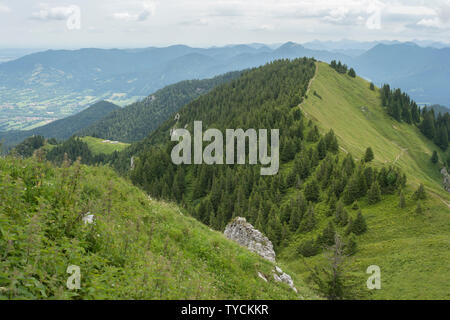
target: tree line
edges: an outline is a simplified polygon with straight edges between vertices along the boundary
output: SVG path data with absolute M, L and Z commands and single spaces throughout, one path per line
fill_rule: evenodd
M 421 109 L 407 94 L 398 89 L 391 89 L 389 85 L 385 84 L 381 89 L 381 94 L 382 104 L 386 109 L 388 114 L 397 121 L 416 125 L 424 135 L 444 151 L 448 150 L 450 130 L 450 115 L 446 112 L 445 114 L 439 113 L 436 116 L 434 109 L 425 107 Z

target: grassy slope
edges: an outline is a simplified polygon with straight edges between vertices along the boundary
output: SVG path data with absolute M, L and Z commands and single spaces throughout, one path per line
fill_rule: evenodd
M 374 150 L 377 163 L 395 163 L 407 174 L 409 183 L 407 193 L 407 209 L 398 209 L 398 196 L 384 196 L 382 202 L 374 206 L 369 206 L 365 200 L 359 202 L 370 230 L 358 239 L 359 252 L 351 259 L 349 268 L 360 281 L 361 288 L 365 288 L 365 282 L 369 275 L 365 275 L 366 268 L 373 264 L 381 267 L 382 289 L 374 291 L 370 297 L 377 299 L 450 299 L 448 288 L 450 281 L 450 267 L 447 262 L 450 258 L 450 228 L 449 209 L 441 200 L 449 202 L 450 196 L 443 191 L 440 185 L 441 179 L 435 166 L 429 160 L 432 150 L 438 149 L 423 137 L 416 128 L 395 122 L 387 117 L 381 107 L 377 93 L 369 90 L 369 83 L 359 78 L 353 79 L 345 75 L 340 75 L 325 64 L 319 62 L 316 76 L 312 83 L 308 98 L 301 107 L 307 115 L 320 125 L 323 130 L 333 129 L 340 139 L 340 145 L 347 151 L 360 158 L 367 147 L 371 146 Z M 425 212 L 421 215 L 415 213 L 416 202 L 411 199 L 411 194 L 419 182 L 424 182 L 428 189 L 438 194 L 441 199 L 432 194 L 424 204 Z M 296 257 L 295 242 L 280 255 L 297 274 L 307 275 L 305 265 Z M 322 227 L 332 218 L 326 218 L 323 213 L 319 213 Z M 313 264 L 323 260 L 323 256 L 306 259 Z M 322 99 L 313 95 L 315 90 Z M 366 111 L 361 111 L 361 106 L 366 106 Z M 402 148 L 409 150 L 402 153 Z M 347 209 L 354 216 L 354 211 Z M 401 157 L 395 161 L 400 153 Z
M 120 142 L 116 144 L 107 143 L 103 143 L 104 139 L 101 139 L 87 136 L 85 137 L 80 138 L 81 140 L 87 143 L 89 148 L 94 155 L 101 154 L 111 154 L 116 151 L 120 152 L 129 146 L 129 144 Z
M 441 185 L 442 177 L 439 172 L 439 165 L 433 166 L 429 161 L 434 150 L 439 151 L 441 160 L 443 156 L 439 148 L 421 134 L 417 127 L 404 123 L 400 123 L 390 118 L 383 109 L 378 91 L 370 91 L 368 82 L 358 77 L 354 79 L 346 75 L 341 75 L 324 63 L 318 63 L 318 71 L 314 80 L 311 85 L 308 98 L 301 106 L 306 115 L 316 121 L 321 128 L 325 130 L 333 129 L 338 137 L 341 146 L 356 157 L 361 158 L 366 148 L 371 146 L 375 154 L 375 161 L 379 163 L 392 163 L 400 167 L 408 176 L 409 182 L 416 186 L 420 182 L 439 195 L 450 202 L 450 195 L 444 191 Z M 321 98 L 314 95 L 315 90 Z
M 0 299 L 16 298 L 35 299 L 49 298 L 66 299 L 250 299 L 296 299 L 300 297 L 285 285 L 275 283 L 271 274 L 273 265 L 184 214 L 175 205 L 151 200 L 141 191 L 106 167 L 74 166 L 58 170 L 47 163 L 39 163 L 34 160 L 0 159 L 0 289 Z M 81 288 L 78 292 L 70 291 L 65 286 L 68 275 L 65 269 L 70 265 L 78 265 L 81 269 Z M 299 294 L 308 299 L 316 297 L 293 275 Z M 84 225 L 81 220 L 81 214 L 89 211 L 96 216 L 95 225 Z M 267 275 L 269 282 L 265 282 L 256 275 L 258 271 Z

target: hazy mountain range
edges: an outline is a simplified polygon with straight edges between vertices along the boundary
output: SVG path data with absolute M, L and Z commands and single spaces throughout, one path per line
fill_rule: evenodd
M 83 110 L 89 105 L 101 99 L 106 99 L 123 106 L 140 99 L 170 84 L 189 79 L 201 79 L 213 77 L 227 72 L 255 67 L 277 59 L 303 57 L 312 57 L 322 61 L 340 60 L 356 69 L 357 74 L 370 80 L 379 85 L 386 82 L 407 92 L 419 103 L 450 105 L 450 48 L 441 43 L 428 43 L 433 47 L 422 47 L 414 43 L 384 42 L 359 42 L 344 40 L 337 42 L 312 42 L 302 45 L 291 42 L 280 45 L 269 46 L 263 44 L 233 45 L 222 47 L 200 48 L 178 45 L 162 48 L 151 47 L 140 49 L 105 49 L 51 50 L 27 55 L 15 60 L 0 64 L 0 130 L 20 129 L 31 123 L 27 120 L 31 117 L 36 125 L 43 121 L 49 121 L 67 116 Z

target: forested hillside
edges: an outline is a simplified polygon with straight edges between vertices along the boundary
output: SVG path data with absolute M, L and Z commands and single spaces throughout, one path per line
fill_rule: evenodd
M 292 61 L 276 61 L 263 67 L 244 72 L 240 78 L 217 88 L 181 109 L 179 119 L 170 119 L 148 138 L 127 150 L 115 166 L 121 169 L 129 168 L 129 155 L 135 155 L 135 168 L 129 172 L 132 181 L 155 197 L 179 202 L 199 220 L 218 230 L 222 230 L 227 222 L 235 216 L 243 216 L 267 235 L 274 244 L 277 252 L 300 273 L 307 272 L 300 258 L 306 257 L 314 264 L 322 264 L 321 254 L 325 246 L 332 244 L 335 231 L 343 236 L 350 255 L 354 255 L 351 265 L 352 275 L 363 284 L 365 270 L 356 262 L 359 256 L 366 262 L 376 260 L 391 272 L 392 282 L 384 292 L 377 292 L 377 298 L 395 296 L 404 287 L 406 297 L 445 297 L 445 289 L 442 285 L 447 276 L 433 277 L 429 272 L 431 290 L 426 294 L 416 289 L 414 281 L 392 275 L 394 265 L 412 258 L 407 239 L 413 237 L 418 245 L 414 254 L 420 256 L 423 263 L 433 270 L 440 259 L 444 259 L 449 253 L 444 249 L 448 236 L 445 231 L 449 224 L 445 219 L 447 207 L 440 199 L 430 195 L 420 183 L 423 177 L 424 183 L 436 190 L 438 183 L 439 167 L 432 164 L 426 157 L 418 175 L 412 177 L 410 168 L 378 160 L 387 156 L 379 145 L 383 140 L 376 142 L 365 139 L 358 141 L 358 160 L 340 146 L 342 125 L 336 125 L 339 134 L 335 134 L 333 125 L 321 133 L 322 124 L 301 109 L 305 105 L 315 108 L 311 101 L 321 101 L 327 107 L 316 111 L 334 113 L 334 100 L 325 95 L 328 89 L 334 91 L 338 104 L 347 93 L 338 84 L 321 91 L 312 88 L 323 88 L 324 83 L 317 80 L 330 72 L 341 82 L 350 84 L 361 101 L 372 102 L 372 86 L 353 75 L 341 74 L 310 59 L 299 59 Z M 194 120 L 202 120 L 204 128 L 280 129 L 281 165 L 280 173 L 272 177 L 260 177 L 259 166 L 241 165 L 172 165 L 170 153 L 174 143 L 169 142 L 171 128 L 186 128 L 192 132 Z M 382 242 L 392 240 L 395 234 L 403 239 L 404 246 L 393 246 L 402 254 L 395 256 L 387 249 L 370 259 L 369 251 L 379 247 L 383 248 Z M 420 131 L 408 131 L 403 139 L 414 141 L 427 141 Z M 357 112 L 349 109 L 332 119 L 343 124 Z M 363 127 L 353 128 L 353 140 L 365 135 Z M 423 257 L 431 240 L 433 244 L 433 258 Z M 381 98 L 378 93 L 377 104 L 381 109 Z M 414 279 L 420 272 L 409 275 Z M 433 235 L 427 233 L 434 228 Z M 415 183 L 408 182 L 410 177 Z
M 406 94 L 402 93 L 400 89 L 392 90 L 389 85 L 384 85 L 381 90 L 382 104 L 386 108 L 389 115 L 399 122 L 404 122 L 417 125 L 426 137 L 431 140 L 445 152 L 447 149 L 449 144 L 450 126 L 450 116 L 448 112 L 442 113 L 436 113 L 435 109 L 425 107 L 421 110 L 413 100 Z
M 120 107 L 107 101 L 101 101 L 94 104 L 85 110 L 79 113 L 74 115 L 31 130 L 25 131 L 20 131 L 0 132 L 0 142 L 3 142 L 5 147 L 8 148 L 13 146 L 21 142 L 28 137 L 35 135 L 43 136 L 46 138 L 55 138 L 59 140 L 64 140 L 69 138 L 75 133 L 83 128 L 87 127 L 110 114 L 112 112 L 120 109 Z
M 202 80 L 193 80 L 183 81 L 173 85 L 168 86 L 158 91 L 141 101 L 132 104 L 124 108 L 111 113 L 107 116 L 99 121 L 79 131 L 77 134 L 81 136 L 91 136 L 105 139 L 118 140 L 126 142 L 134 142 L 139 141 L 146 137 L 170 116 L 186 104 L 200 96 L 208 92 L 215 87 L 239 77 L 240 72 L 233 72 L 210 79 Z

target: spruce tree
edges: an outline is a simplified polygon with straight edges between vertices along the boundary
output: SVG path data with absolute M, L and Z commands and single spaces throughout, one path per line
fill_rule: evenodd
M 337 200 L 335 195 L 333 191 L 332 193 L 329 200 L 329 209 L 327 211 L 327 216 L 330 216 L 334 214 L 336 210 Z
M 375 181 L 369 190 L 368 195 L 368 203 L 371 204 L 375 204 L 381 201 L 381 192 L 380 187 L 377 181 Z
M 277 210 L 275 206 L 273 206 L 269 214 L 268 220 L 267 231 L 267 235 L 270 240 L 271 240 L 275 247 L 278 247 L 281 241 L 282 227 L 282 226 L 277 214 Z
M 363 215 L 362 214 L 361 210 L 360 210 L 357 215 L 356 219 L 352 222 L 351 228 L 351 232 L 357 235 L 360 235 L 366 232 L 367 231 L 367 227 L 365 219 Z
M 336 208 L 335 216 L 335 220 L 336 224 L 340 226 L 344 226 L 348 224 L 348 213 L 346 209 L 344 208 L 344 204 L 340 201 L 339 201 Z
M 304 233 L 310 232 L 311 231 L 315 228 L 316 222 L 313 203 L 311 203 L 305 216 L 302 221 L 302 222 L 300 226 L 300 231 Z
M 437 151 L 433 151 L 432 158 L 431 156 L 431 161 L 433 164 L 437 164 L 439 160 L 438 154 Z
M 420 184 L 419 188 L 416 191 L 413 196 L 414 200 L 425 200 L 427 196 L 426 197 L 426 192 L 423 184 Z
M 314 239 L 309 239 L 311 240 L 305 240 L 301 242 L 297 249 L 297 252 L 304 257 L 311 257 L 317 255 L 319 251 L 319 249 Z
M 372 149 L 370 148 L 372 147 L 368 147 L 366 150 L 364 158 L 364 162 L 368 163 L 372 161 L 374 158 L 374 154 Z
M 322 160 L 326 157 L 327 149 L 326 143 L 323 138 L 321 138 L 317 146 L 317 150 L 319 157 L 320 160 Z
M 318 241 L 316 242 L 322 246 L 330 246 L 334 244 L 334 240 L 336 231 L 332 222 L 329 222 L 327 226 L 323 231 L 322 234 L 318 237 Z
M 304 193 L 307 201 L 316 202 L 318 201 L 320 194 L 319 186 L 317 181 L 315 178 L 308 183 L 306 184 Z
M 327 150 L 328 150 L 333 153 L 337 153 L 339 149 L 338 142 L 333 130 L 331 128 L 330 131 L 326 134 L 324 139 L 325 139 Z
M 355 172 L 350 179 L 345 189 L 344 194 L 343 200 L 346 205 L 352 204 L 359 196 L 361 191 L 360 186 L 358 174 L 359 173 Z
M 356 236 L 352 233 L 347 241 L 345 248 L 345 254 L 347 254 L 349 256 L 354 255 L 357 251 L 357 245 Z
M 315 124 L 314 126 L 309 132 L 307 136 L 307 141 L 310 142 L 317 142 L 319 140 L 320 136 L 320 134 L 317 126 Z
M 350 68 L 349 72 L 348 70 L 348 75 L 353 78 L 354 78 L 356 77 L 356 73 L 354 69 L 352 68 Z
M 436 144 L 444 151 L 446 151 L 448 147 L 449 143 L 448 131 L 446 126 L 445 125 L 441 125 L 438 129 L 437 131 Z
M 265 222 L 264 215 L 261 208 L 259 208 L 257 218 L 255 224 L 255 228 L 261 232 L 265 233 Z

